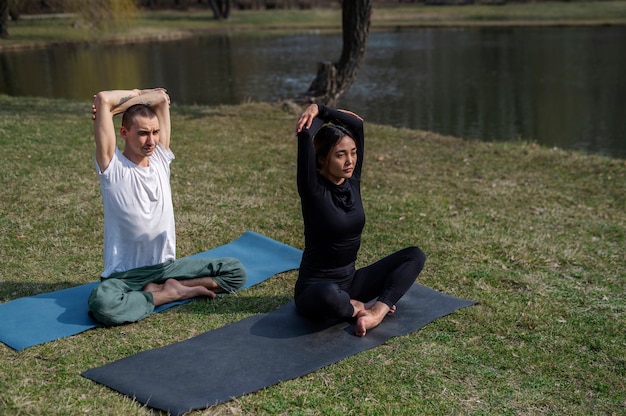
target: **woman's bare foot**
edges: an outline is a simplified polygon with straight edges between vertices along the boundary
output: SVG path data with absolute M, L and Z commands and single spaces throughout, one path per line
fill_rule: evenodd
M 190 299 L 196 297 L 207 297 L 211 299 L 215 298 L 217 294 L 203 286 L 195 286 L 189 287 L 182 284 L 178 281 L 174 279 L 168 279 L 163 285 L 149 283 L 142 289 L 152 293 L 155 306 L 157 306 L 181 300 Z
M 353 318 L 357 316 L 361 311 L 369 309 L 373 307 L 377 301 L 378 300 L 374 299 L 366 303 L 353 299 L 351 299 L 350 302 L 354 308 L 354 312 L 352 316 Z
M 392 309 L 384 303 L 378 301 L 369 309 L 362 310 L 358 313 L 354 331 L 356 335 L 361 337 L 366 335 L 367 331 L 379 325 L 385 317 Z M 395 311 L 395 306 L 393 310 Z

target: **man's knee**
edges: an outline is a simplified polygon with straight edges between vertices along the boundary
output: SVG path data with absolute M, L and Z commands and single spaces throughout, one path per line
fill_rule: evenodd
M 119 325 L 130 322 L 135 322 L 150 314 L 154 308 L 154 304 L 148 298 L 150 295 L 144 292 L 138 291 L 134 291 L 120 279 L 109 279 L 101 282 L 91 293 L 88 302 L 88 309 L 91 316 L 99 322 L 107 326 L 112 326 Z
M 219 260 L 221 261 L 220 273 L 214 279 L 218 285 L 228 293 L 234 293 L 246 284 L 247 278 L 247 272 L 244 265 L 238 259 L 230 257 L 226 257 Z

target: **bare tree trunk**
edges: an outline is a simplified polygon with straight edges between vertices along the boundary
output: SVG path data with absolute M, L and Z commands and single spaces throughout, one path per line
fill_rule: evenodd
M 220 6 L 222 14 L 223 19 L 228 19 L 230 14 L 230 0 L 220 0 L 221 6 Z
M 214 19 L 219 20 L 228 19 L 230 12 L 230 0 L 209 0 L 209 3 L 214 15 Z
M 8 38 L 9 36 L 8 28 L 9 12 L 8 0 L 0 0 L 0 38 Z
M 302 99 L 297 101 L 303 102 L 318 102 L 329 105 L 334 106 L 356 80 L 364 57 L 369 30 L 372 7 L 372 0 L 343 0 L 342 13 L 343 47 L 339 62 L 335 63 L 329 62 L 319 62 L 317 75 Z

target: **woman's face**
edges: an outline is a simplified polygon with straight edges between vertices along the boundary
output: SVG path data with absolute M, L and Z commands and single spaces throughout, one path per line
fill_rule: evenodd
M 352 176 L 357 160 L 357 151 L 355 142 L 350 136 L 343 136 L 331 150 L 320 172 L 323 176 L 335 184 L 339 185 L 346 179 L 350 178 Z

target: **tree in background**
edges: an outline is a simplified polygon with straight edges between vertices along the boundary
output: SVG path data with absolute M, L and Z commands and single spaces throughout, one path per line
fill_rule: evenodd
M 230 12 L 230 0 L 209 0 L 210 6 L 214 14 L 214 19 L 219 20 L 228 19 Z
M 118 26 L 127 22 L 134 17 L 137 11 L 137 7 L 134 0 L 66 0 L 66 10 L 76 13 L 80 20 L 78 24 L 92 28 L 105 29 Z
M 9 36 L 8 28 L 9 12 L 9 7 L 8 0 L 0 0 L 0 38 L 8 38 Z
M 364 57 L 370 24 L 372 8 L 372 0 L 343 0 L 342 7 L 342 19 L 343 47 L 339 62 L 335 63 L 326 61 L 318 63 L 318 71 L 316 77 L 300 102 L 319 102 L 327 105 L 334 106 L 356 80 Z

